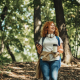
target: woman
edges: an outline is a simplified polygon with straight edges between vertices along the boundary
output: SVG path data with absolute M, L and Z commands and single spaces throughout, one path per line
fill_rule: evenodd
M 50 57 L 48 61 L 44 61 L 43 59 L 43 55 L 40 56 L 40 67 L 42 72 L 43 78 L 43 80 L 51 80 L 49 79 L 53 80 L 57 80 L 59 67 L 60 63 L 60 53 L 63 53 L 63 43 L 62 45 L 63 42 L 61 38 L 59 37 L 60 42 L 60 46 L 57 47 L 57 51 L 59 55 L 58 55 L 55 57 L 54 58 L 52 54 L 49 54 L 49 58 Z M 59 34 L 58 30 L 54 23 L 52 22 L 54 21 L 49 21 L 45 22 L 45 23 L 41 31 L 41 37 L 46 37 L 45 38 L 43 42 L 43 52 L 41 53 L 42 55 L 45 51 L 47 53 L 48 52 L 52 52 L 53 50 L 53 44 L 55 44 L 55 42 L 58 46 L 58 39 L 57 41 L 56 36 L 60 35 Z M 39 43 L 42 47 L 42 38 L 41 38 L 39 42 Z M 38 45 L 36 45 L 37 49 L 41 47 Z M 39 50 L 38 52 L 40 52 Z

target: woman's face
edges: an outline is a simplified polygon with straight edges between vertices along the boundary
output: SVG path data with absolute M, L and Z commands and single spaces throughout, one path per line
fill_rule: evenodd
M 53 33 L 55 30 L 55 26 L 52 22 L 48 29 L 48 34 L 53 34 Z

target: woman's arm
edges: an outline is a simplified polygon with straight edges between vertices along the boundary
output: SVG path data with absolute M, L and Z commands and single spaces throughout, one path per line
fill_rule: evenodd
M 58 51 L 59 53 L 63 53 L 63 44 L 61 43 L 59 47 L 58 45 Z
M 37 50 L 38 53 L 41 54 L 42 48 L 43 47 L 39 44 L 36 44 Z

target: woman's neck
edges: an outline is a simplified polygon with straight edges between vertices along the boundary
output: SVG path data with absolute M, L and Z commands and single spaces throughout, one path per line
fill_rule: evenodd
M 53 33 L 47 33 L 50 34 L 55 34 Z
M 48 34 L 55 34 L 52 32 L 48 32 Z

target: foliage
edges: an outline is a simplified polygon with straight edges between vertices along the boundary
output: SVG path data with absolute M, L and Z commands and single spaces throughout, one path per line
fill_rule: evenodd
M 1 18 L 1 14 L 3 14 L 3 9 L 6 5 L 8 8 L 8 10 L 6 15 L 4 19 L 5 20 L 1 20 L 2 24 L 1 26 L 3 30 L 2 32 L 1 30 L 1 34 L 0 39 L 4 38 L 2 39 L 4 39 L 4 44 L 6 45 L 8 42 L 11 51 L 14 55 L 16 59 L 16 61 L 28 61 L 32 59 L 30 57 L 28 60 L 26 56 L 30 55 L 28 54 L 25 55 L 24 53 L 24 49 L 29 49 L 25 47 L 30 44 L 31 49 L 28 50 L 32 53 L 29 54 L 35 53 L 35 48 L 33 38 L 34 38 L 33 33 L 33 28 L 34 30 L 33 25 L 34 25 L 33 23 L 33 19 L 32 21 L 33 17 L 33 9 L 32 9 L 26 5 L 29 4 L 29 0 L 18 0 L 20 1 L 16 0 L 1 0 L 0 3 L 1 4 L 0 7 L 0 20 Z M 10 53 L 8 52 L 7 51 L 5 46 L 4 50 L 5 51 L 6 49 L 6 54 Z M 2 56 L 1 59 L 3 60 Z M 7 57 L 10 55 L 6 56 Z
M 53 1 L 49 0 L 44 1 L 46 0 L 41 0 L 41 20 L 43 25 L 45 23 L 43 22 L 49 21 L 53 21 L 56 25 L 56 15 L 55 17 L 56 13 L 55 15 L 55 10 Z
M 80 12 L 79 11 L 80 7 L 78 2 L 75 0 L 70 0 L 72 1 L 68 0 L 63 0 L 63 6 L 64 10 L 65 20 L 67 29 L 68 37 L 69 35 L 69 40 L 71 48 L 72 53 L 75 58 L 77 54 L 79 56 L 80 54 L 78 50 L 80 45 L 79 43 L 80 43 L 79 37 L 80 35 L 80 26 L 79 28 L 80 24 L 79 22 L 80 18 L 79 19 L 80 15 Z M 80 57 L 78 57 L 78 58 L 79 58 Z
M 0 55 L 0 65 L 3 65 L 5 63 L 11 63 L 12 60 L 11 59 L 9 55 L 7 56 L 9 57 L 3 56 L 7 54 L 6 53 L 2 53 L 4 54 Z

